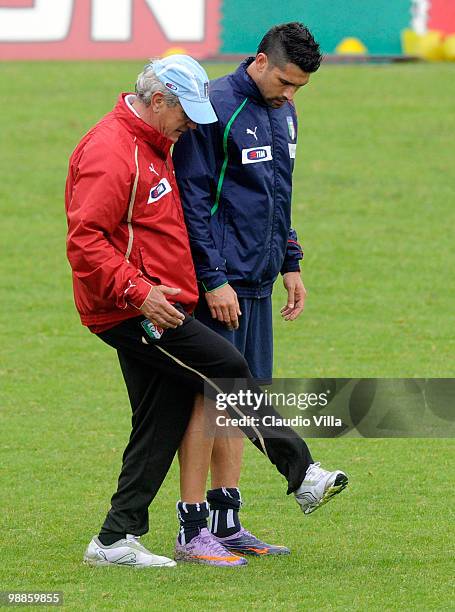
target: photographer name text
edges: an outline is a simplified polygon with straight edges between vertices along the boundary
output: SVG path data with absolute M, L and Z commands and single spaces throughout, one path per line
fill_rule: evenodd
M 320 427 L 324 428 L 343 427 L 342 420 L 331 415 L 304 417 L 300 415 L 288 418 L 273 415 L 255 416 L 257 417 L 246 416 L 235 418 L 229 416 L 225 414 L 218 414 L 216 418 L 216 425 L 220 427 L 257 427 L 261 425 L 264 427 Z

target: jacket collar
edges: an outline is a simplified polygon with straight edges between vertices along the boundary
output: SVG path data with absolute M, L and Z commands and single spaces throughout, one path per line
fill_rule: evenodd
M 248 66 L 253 62 L 255 58 L 251 56 L 244 60 L 239 66 L 236 71 L 231 75 L 236 89 L 245 96 L 255 99 L 259 104 L 265 105 L 264 100 L 256 84 L 247 71 Z
M 161 158 L 166 158 L 173 143 L 173 142 L 134 114 L 127 106 L 125 99 L 131 93 L 121 93 L 113 112 L 116 116 L 127 129 L 132 134 L 148 143 L 156 152 Z

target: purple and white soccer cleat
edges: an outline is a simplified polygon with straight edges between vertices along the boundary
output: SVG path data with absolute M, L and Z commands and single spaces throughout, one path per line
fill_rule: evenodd
M 198 535 L 191 539 L 190 543 L 181 544 L 177 539 L 174 558 L 178 562 L 189 562 L 224 567 L 232 567 L 246 565 L 247 563 L 246 559 L 233 554 L 229 551 L 204 527 Z
M 217 537 L 218 542 L 233 553 L 244 555 L 260 556 L 275 555 L 285 555 L 290 554 L 290 550 L 283 546 L 271 545 L 262 541 L 245 529 L 241 527 L 240 531 L 230 536 L 223 538 Z

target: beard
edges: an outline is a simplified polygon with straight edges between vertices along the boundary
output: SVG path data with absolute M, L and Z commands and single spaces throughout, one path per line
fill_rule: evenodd
M 287 101 L 287 99 L 285 98 L 268 98 L 270 99 L 266 99 L 266 104 L 272 108 L 279 108 L 283 106 Z

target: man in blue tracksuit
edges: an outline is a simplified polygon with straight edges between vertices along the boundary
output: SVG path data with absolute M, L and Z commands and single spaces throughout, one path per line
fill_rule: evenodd
M 281 272 L 288 297 L 281 313 L 285 320 L 295 320 L 302 311 L 306 292 L 300 276 L 299 263 L 303 256 L 296 233 L 291 227 L 292 173 L 295 161 L 297 137 L 297 118 L 293 98 L 297 90 L 308 82 L 310 75 L 319 68 L 321 57 L 318 45 L 306 27 L 298 22 L 273 27 L 261 40 L 256 57 L 245 60 L 234 73 L 216 80 L 210 85 L 210 100 L 220 121 L 183 135 L 175 146 L 173 155 L 200 291 L 196 317 L 233 343 L 245 357 L 254 377 L 264 384 L 272 378 L 273 352 L 271 296 L 274 282 Z M 180 451 L 182 495 L 197 508 L 190 521 L 193 528 L 198 518 L 205 491 L 205 481 L 210 462 L 212 489 L 206 494 L 211 516 L 211 531 L 228 549 L 247 554 L 284 554 L 288 549 L 267 545 L 242 528 L 238 516 L 241 500 L 238 487 L 244 440 L 234 436 L 209 439 L 203 429 L 202 399 L 196 406 Z M 326 478 L 329 473 L 314 466 L 319 472 L 314 478 Z M 185 517 L 180 517 L 183 531 Z

